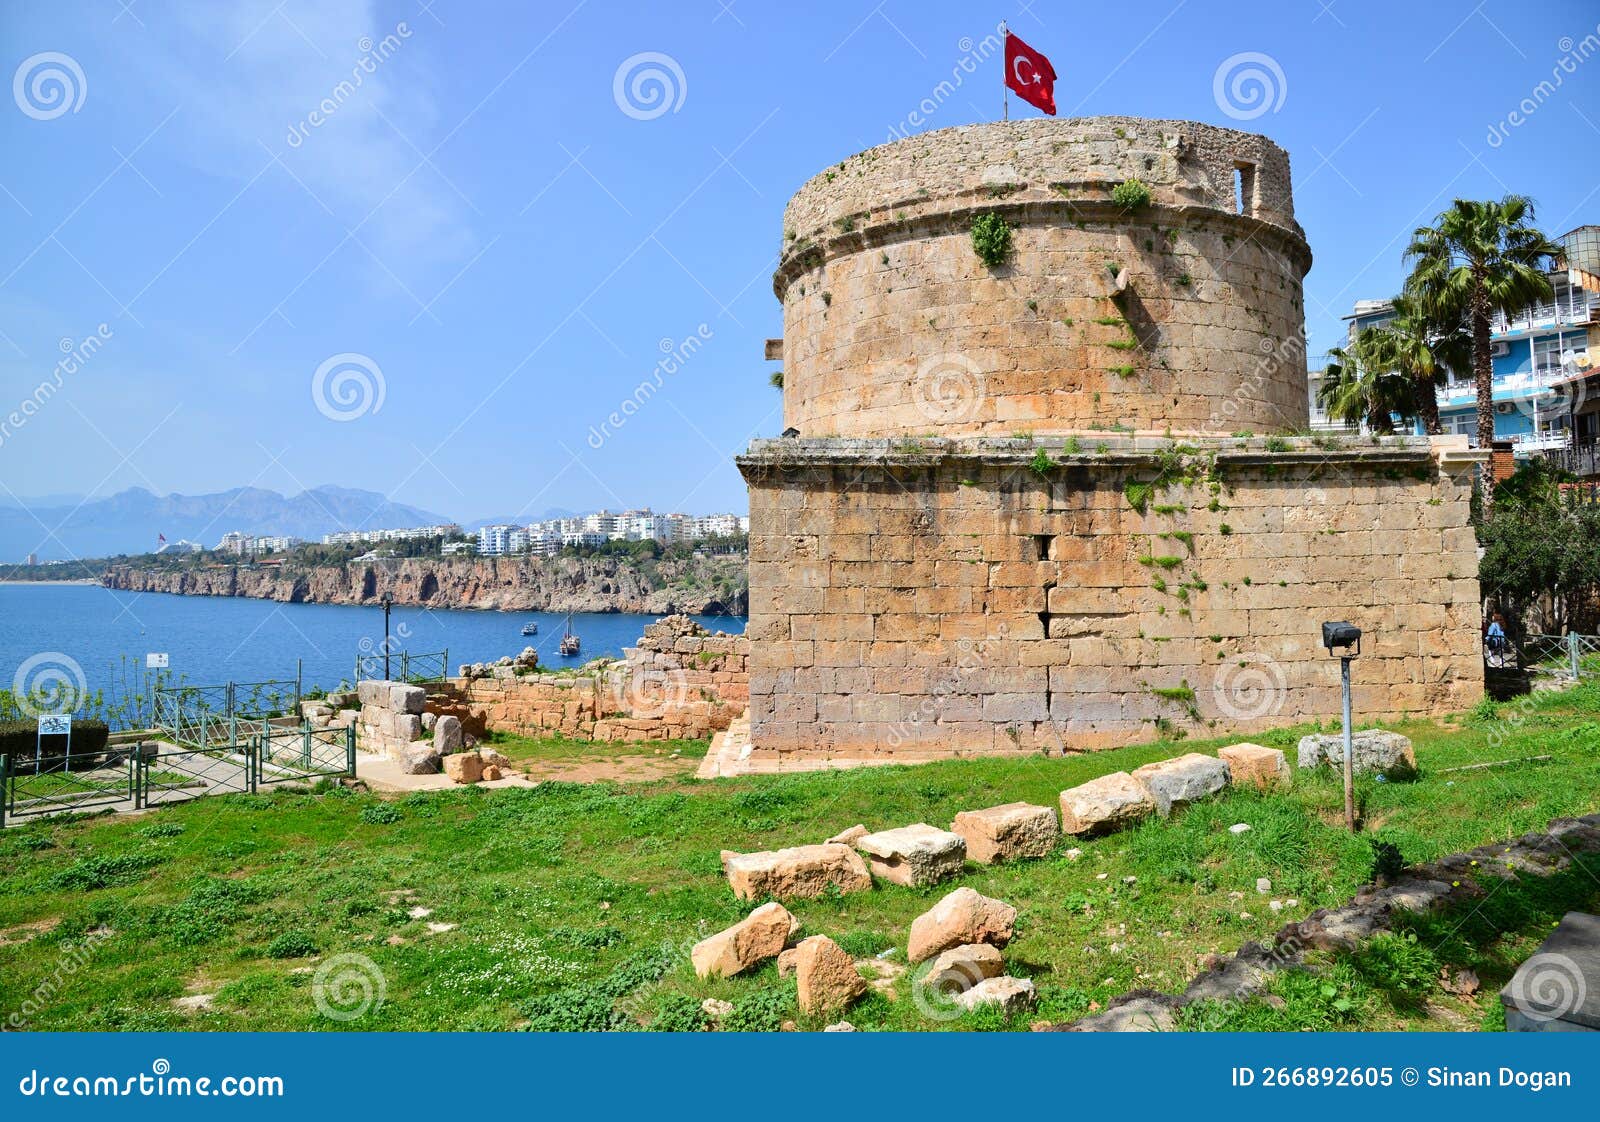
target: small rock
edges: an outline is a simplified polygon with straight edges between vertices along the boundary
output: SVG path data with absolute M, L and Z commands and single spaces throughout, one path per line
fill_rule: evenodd
M 1248 921 L 1254 918 L 1252 914 L 1247 912 L 1240 912 L 1239 917 L 1241 920 Z
M 719 1021 L 733 1012 L 734 1007 L 731 1002 L 714 998 L 707 998 L 701 1002 L 701 1010 L 713 1021 Z
M 742 921 L 697 943 L 691 950 L 691 959 L 698 977 L 704 978 L 712 975 L 733 976 L 778 955 L 799 931 L 801 922 L 779 903 L 769 902 L 754 910 Z
M 855 843 L 870 833 L 863 824 L 857 824 L 827 839 L 827 844 L 842 844 L 854 847 Z
M 990 944 L 964 944 L 944 951 L 934 958 L 926 971 L 920 975 L 919 984 L 945 992 L 963 992 L 985 979 L 998 976 L 1003 973 L 1004 967 L 1001 952 Z
M 1290 898 L 1285 901 L 1285 905 L 1290 908 L 1298 907 L 1299 903 L 1298 899 L 1294 898 Z
M 780 1025 L 780 1032 L 792 1033 L 798 1031 L 798 1026 L 796 1022 L 792 1020 L 783 1020 Z
M 423 919 L 433 914 L 432 909 L 424 906 L 419 905 L 410 909 L 408 914 L 411 919 Z
M 1269 909 L 1275 913 L 1280 912 L 1284 906 L 1281 901 L 1275 899 L 1270 901 L 1269 902 Z
M 1109 874 L 1104 872 L 1096 874 L 1096 880 L 1104 880 L 1108 879 Z
M 1132 885 L 1137 883 L 1137 877 L 1130 875 L 1122 878 L 1122 882 L 1126 885 Z
M 172 1001 L 173 1006 L 182 1013 L 193 1014 L 210 1011 L 213 1006 L 215 994 L 201 993 L 178 998 Z
M 426 925 L 429 932 L 433 934 L 442 934 L 456 929 L 459 925 L 454 923 L 431 922 Z
M 1247 823 L 1237 823 L 1229 827 L 1229 832 L 1235 835 L 1241 835 L 1249 831 L 1253 828 Z
M 796 978 L 798 1002 L 802 1010 L 810 1014 L 844 1009 L 866 992 L 868 986 L 857 970 L 851 957 L 831 939 L 823 934 L 804 939 L 796 949 Z
M 482 761 L 475 753 L 457 752 L 443 757 L 443 768 L 446 775 L 456 784 L 474 784 L 482 779 Z
M 481 779 L 486 782 L 490 782 L 497 781 L 503 778 L 503 774 L 501 768 L 496 765 L 488 765 L 483 768 Z
M 1012 939 L 1017 910 L 1004 902 L 985 897 L 970 888 L 962 887 L 948 894 L 932 909 L 912 922 L 908 944 L 908 961 L 919 962 L 949 948 L 966 944 L 985 943 L 1002 947 Z
M 1008 976 L 1002 976 L 986 979 L 965 992 L 955 995 L 954 1000 L 969 1012 L 981 1006 L 999 1006 L 1003 1014 L 1009 1016 L 1033 1007 L 1037 999 L 1034 985 L 1030 980 Z
M 1272 888 L 1272 881 L 1266 877 L 1261 877 L 1256 880 L 1255 885 L 1256 892 L 1260 894 L 1266 894 L 1271 892 Z
M 1083 856 L 1083 849 L 1074 847 L 1069 849 L 1064 853 L 1068 861 L 1077 861 Z
M 824 1027 L 823 1032 L 854 1032 L 858 1031 L 853 1024 L 847 1021 L 841 1021 Z

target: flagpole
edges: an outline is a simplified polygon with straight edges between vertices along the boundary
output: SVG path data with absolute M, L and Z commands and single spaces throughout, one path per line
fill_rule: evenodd
M 1009 121 L 1009 107 L 1008 88 L 1006 82 L 1008 76 L 1002 71 L 1003 121 Z M 1001 26 L 1004 47 L 1004 39 L 1009 37 L 1009 30 L 1006 21 L 1002 21 Z M 1002 54 L 1003 64 L 1005 55 L 1003 50 Z

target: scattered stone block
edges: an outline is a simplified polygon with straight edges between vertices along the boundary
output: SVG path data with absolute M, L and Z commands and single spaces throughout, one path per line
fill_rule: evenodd
M 496 766 L 505 771 L 513 770 L 511 758 L 492 748 L 479 748 L 477 751 L 485 766 Z
M 691 950 L 691 960 L 698 977 L 704 978 L 713 975 L 731 977 L 778 955 L 800 930 L 800 921 L 779 903 L 769 902 L 754 910 L 742 921 L 697 943 Z
M 483 781 L 490 782 L 500 780 L 503 776 L 502 769 L 497 765 L 490 764 L 483 767 L 482 774 Z
M 435 745 L 443 755 L 459 751 L 463 746 L 463 731 L 459 718 L 452 715 L 444 715 L 437 718 L 433 731 L 433 738 Z
M 961 887 L 948 894 L 932 909 L 913 921 L 908 939 L 908 961 L 919 962 L 952 947 L 982 942 L 1003 948 L 1012 938 L 1017 910 L 1001 901 L 986 897 L 970 888 Z
M 392 717 L 391 727 L 393 736 L 404 743 L 410 743 L 421 739 L 421 725 L 419 716 L 405 713 L 395 713 Z
M 1061 792 L 1061 829 L 1068 834 L 1086 836 L 1112 832 L 1139 821 L 1156 811 L 1157 805 L 1153 796 L 1146 787 L 1127 772 L 1115 772 Z
M 933 884 L 960 874 L 965 866 L 966 843 L 960 835 L 921 822 L 913 825 L 866 835 L 855 842 L 856 848 L 867 855 L 871 874 L 893 883 L 912 887 Z
M 401 683 L 391 683 L 389 689 L 388 708 L 396 712 L 417 715 L 422 714 L 426 698 L 426 691 L 420 686 Z
M 863 824 L 857 824 L 827 839 L 827 844 L 843 844 L 853 846 L 862 838 L 868 836 L 869 832 Z
M 983 980 L 1001 975 L 1004 970 L 1002 955 L 996 947 L 984 943 L 960 945 L 941 952 L 934 958 L 921 980 L 922 984 L 943 992 L 961 992 L 971 988 Z
M 964 839 L 968 858 L 980 864 L 991 864 L 997 861 L 1045 857 L 1055 848 L 1061 834 L 1054 809 L 1021 802 L 1015 802 L 980 810 L 959 812 L 950 829 Z
M 421 716 L 421 723 L 422 727 L 425 732 L 431 732 L 436 724 L 438 718 L 438 714 L 431 712 L 424 712 Z
M 969 989 L 954 995 L 954 1001 L 968 1012 L 984 1006 L 998 1006 L 1003 1014 L 1008 1017 L 1031 1008 L 1036 1004 L 1037 996 L 1034 985 L 1030 980 L 1008 976 L 986 978 Z
M 856 969 L 850 956 L 831 939 L 823 934 L 803 939 L 796 949 L 796 978 L 798 1001 L 802 1011 L 814 1013 L 843 1010 L 866 992 L 868 985 Z
M 440 771 L 441 757 L 435 748 L 425 742 L 405 746 L 400 751 L 398 762 L 402 773 L 418 775 L 423 774 L 435 774 Z
M 1240 743 L 1219 749 L 1218 757 L 1228 765 L 1232 782 L 1236 784 L 1251 784 L 1264 791 L 1288 788 L 1292 783 L 1292 774 L 1283 751 L 1250 743 Z
M 1353 769 L 1355 773 L 1405 774 L 1416 771 L 1416 761 L 1411 741 L 1403 735 L 1385 730 L 1363 730 L 1353 733 Z M 1344 750 L 1342 734 L 1305 736 L 1298 742 L 1297 763 L 1300 768 L 1327 766 L 1342 770 Z
M 1143 765 L 1133 772 L 1133 778 L 1144 785 L 1155 799 L 1158 813 L 1164 817 L 1194 801 L 1214 795 L 1226 787 L 1229 781 L 1228 765 L 1220 759 L 1198 753 L 1189 753 L 1176 758 Z
M 775 851 L 750 853 L 722 852 L 722 864 L 731 888 L 739 898 L 749 900 L 771 897 L 812 897 L 820 895 L 831 885 L 843 894 L 871 889 L 871 877 L 863 858 L 847 845 L 823 844 L 787 848 Z
M 475 753 L 456 753 L 442 756 L 443 771 L 456 784 L 471 784 L 479 782 L 482 777 L 482 761 Z

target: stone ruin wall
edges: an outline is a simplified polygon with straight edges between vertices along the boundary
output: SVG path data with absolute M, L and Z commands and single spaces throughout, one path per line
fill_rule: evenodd
M 1355 707 L 1362 721 L 1469 708 L 1481 695 L 1476 541 L 1467 520 L 1471 460 L 1463 445 L 1442 466 L 1426 438 L 1395 438 L 1333 451 L 1300 439 L 1292 452 L 1268 452 L 1262 440 L 1225 440 L 1190 456 L 1184 479 L 1162 483 L 1161 442 L 1108 438 L 1102 451 L 1087 437 L 1081 454 L 1063 454 L 1061 441 L 1040 441 L 1062 465 L 1044 475 L 1029 467 L 1032 441 L 930 442 L 918 452 L 890 442 L 766 441 L 741 461 L 751 481 L 751 767 L 792 758 L 871 762 L 989 753 L 1056 753 L 1123 744 L 1179 729 L 1199 735 L 1272 727 L 1339 713 L 1339 666 L 1320 646 L 1319 621 L 1347 617 L 1366 631 L 1362 655 L 1353 665 Z M 1128 483 L 1155 483 L 1140 512 L 1129 498 Z
M 572 738 L 611 741 L 701 739 L 725 729 L 748 703 L 748 640 L 743 636 L 708 633 L 685 616 L 669 616 L 647 627 L 637 647 L 626 649 L 624 660 L 596 672 L 566 676 L 508 673 L 450 680 L 447 693 L 466 714 L 465 726 L 534 737 L 558 735 Z
M 805 184 L 786 208 L 783 253 L 773 282 L 784 316 L 785 423 L 807 436 L 869 436 L 1077 430 L 1118 426 L 1141 432 L 1293 431 L 1307 425 L 1302 281 L 1312 258 L 1292 209 L 1288 154 L 1263 137 L 1188 122 L 1108 117 L 961 127 L 925 134 L 854 155 Z M 991 271 L 975 256 L 968 231 L 974 215 L 996 212 L 1014 227 L 1011 260 Z M 1151 187 L 1151 205 L 1129 213 L 1110 201 L 1113 187 L 1134 176 Z M 1245 214 L 1235 210 L 1235 170 L 1241 175 Z

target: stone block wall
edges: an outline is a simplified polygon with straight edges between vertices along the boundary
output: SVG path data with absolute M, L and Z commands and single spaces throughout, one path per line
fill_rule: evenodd
M 385 680 L 364 680 L 357 684 L 357 698 L 361 709 L 356 722 L 358 750 L 367 753 L 398 757 L 404 747 L 422 738 L 422 716 L 427 693 L 421 686 Z
M 628 649 L 622 661 L 600 664 L 580 675 L 506 674 L 451 680 L 448 691 L 483 728 L 531 736 L 558 736 L 598 740 L 652 740 L 705 738 L 726 728 L 748 703 L 748 641 L 742 636 L 709 633 L 686 616 L 668 616 L 647 628 L 637 647 Z
M 1460 440 L 1211 439 L 1188 443 L 1087 433 L 1056 440 L 782 440 L 758 442 L 739 460 L 751 492 L 750 694 L 753 755 L 824 761 L 927 758 L 984 753 L 1068 752 L 1141 741 L 1170 729 L 1251 730 L 1339 713 L 1339 666 L 1319 645 L 1321 621 L 1346 617 L 1367 632 L 1354 672 L 1356 709 L 1362 721 L 1469 708 L 1482 694 L 1476 540 L 1466 518 L 1473 456 Z
M 1264 137 L 1191 122 L 1107 117 L 1056 121 L 1034 120 L 937 130 L 860 153 L 807 182 L 787 205 L 784 249 L 773 284 L 784 311 L 785 422 L 807 437 L 1058 432 L 1119 425 L 1140 432 L 1297 431 L 1307 426 L 1302 286 L 1311 255 L 1293 215 L 1288 154 Z M 1012 227 L 1012 254 L 991 269 L 973 251 L 969 230 L 975 216 L 996 213 Z M 1150 187 L 1151 204 L 1130 210 L 1111 202 L 1112 188 L 1133 177 Z

